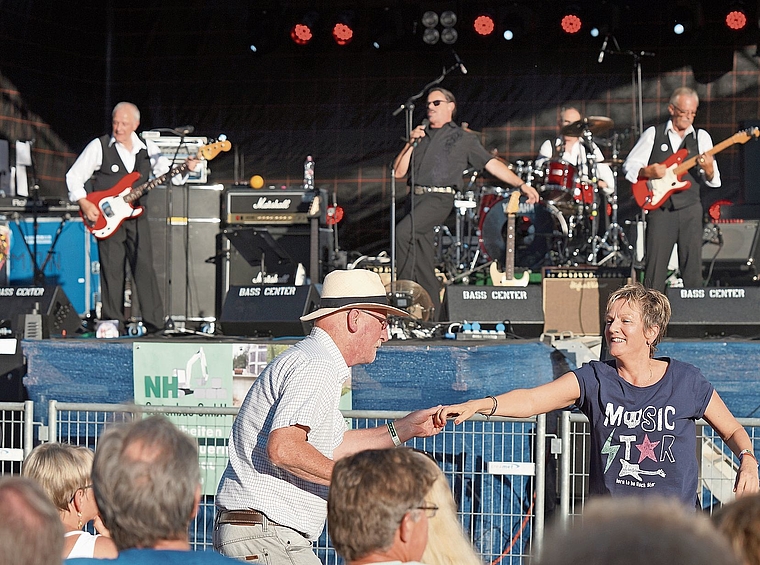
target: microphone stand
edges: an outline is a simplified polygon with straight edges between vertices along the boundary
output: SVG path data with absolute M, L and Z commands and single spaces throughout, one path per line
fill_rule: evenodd
M 638 128 L 638 135 L 644 132 L 643 121 L 643 103 L 642 80 L 642 66 L 641 62 L 643 57 L 654 57 L 655 53 L 644 51 L 621 50 L 615 36 L 610 36 L 615 49 L 606 49 L 602 52 L 612 55 L 618 55 L 631 56 L 633 60 L 632 75 L 632 102 L 634 113 L 633 120 Z
M 423 97 L 429 89 L 441 83 L 448 74 L 461 66 L 458 62 L 448 68 L 444 67 L 441 74 L 435 79 L 427 84 L 417 93 L 411 96 L 391 113 L 394 117 L 404 111 L 405 135 L 404 141 L 408 142 L 413 128 L 413 117 L 416 101 Z M 391 212 L 390 225 L 391 235 L 390 241 L 391 247 L 391 298 L 395 298 L 397 277 L 396 266 L 396 189 L 395 168 L 392 161 L 390 169 L 391 173 Z M 410 158 L 409 171 L 411 185 L 410 190 L 412 222 L 412 232 L 411 245 L 415 247 L 412 253 L 416 253 L 416 244 L 414 234 L 414 150 Z

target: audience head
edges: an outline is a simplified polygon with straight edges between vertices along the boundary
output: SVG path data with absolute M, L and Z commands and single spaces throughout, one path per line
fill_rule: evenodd
M 61 511 L 67 512 L 78 498 L 90 496 L 88 492 L 91 488 L 91 474 L 94 454 L 89 448 L 62 443 L 44 443 L 33 449 L 23 463 L 22 474 L 38 482 L 43 488 L 54 505 Z M 84 524 L 91 519 L 98 513 L 95 507 L 95 513 L 83 520 Z
M 725 535 L 739 558 L 746 565 L 760 565 L 760 495 L 755 494 L 738 499 L 724 506 L 713 514 L 712 518 L 719 531 Z
M 661 340 L 664 335 L 671 316 L 671 308 L 668 298 L 661 292 L 645 287 L 639 283 L 632 283 L 617 289 L 610 294 L 607 301 L 606 310 L 608 314 L 612 306 L 617 300 L 624 300 L 630 306 L 640 312 L 645 331 L 656 327 L 658 332 L 650 344 L 650 356 L 656 351 L 656 346 Z
M 465 536 L 460 522 L 457 515 L 457 507 L 448 481 L 436 462 L 424 453 L 417 452 L 418 457 L 423 460 L 426 466 L 436 477 L 432 487 L 425 499 L 428 504 L 439 507 L 437 511 L 428 521 L 428 543 L 420 561 L 428 565 L 482 565 L 482 562 L 471 543 Z
M 188 525 L 195 515 L 200 498 L 200 473 L 196 441 L 181 431 L 165 417 L 154 416 L 108 429 L 100 439 L 96 452 L 92 475 L 95 492 L 100 506 L 101 516 L 119 550 L 137 547 L 150 548 L 163 541 L 188 542 Z
M 689 510 L 678 502 L 654 497 L 598 498 L 587 504 L 581 517 L 567 529 L 560 529 L 556 526 L 546 537 L 535 565 L 716 565 L 738 565 L 729 544 L 713 526 L 707 517 Z
M 408 448 L 395 449 L 363 451 L 337 461 L 334 467 L 328 499 L 328 521 L 331 539 L 336 550 L 348 563 L 358 560 L 381 561 L 419 561 L 427 542 L 427 512 L 432 513 L 427 497 L 436 478 L 436 473 L 419 454 Z
M 5 477 L 0 479 L 0 545 L 0 563 L 22 565 L 61 565 L 64 539 L 63 525 L 55 508 L 41 486 L 31 479 L 24 477 Z

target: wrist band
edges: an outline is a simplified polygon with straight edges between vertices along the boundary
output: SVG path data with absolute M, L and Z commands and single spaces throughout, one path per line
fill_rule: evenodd
M 402 445 L 402 443 L 395 429 L 393 422 L 389 421 L 387 425 L 388 430 L 395 447 L 398 447 Z
M 494 415 L 496 411 L 498 406 L 498 402 L 495 396 L 490 396 L 490 395 L 485 398 L 489 398 L 493 401 L 493 405 L 491 410 L 489 414 L 485 416 L 490 419 L 490 417 Z
M 756 461 L 756 463 L 758 462 L 757 458 L 754 453 L 755 452 L 751 449 L 742 449 L 738 455 L 739 460 L 741 465 L 744 455 L 748 455 Z

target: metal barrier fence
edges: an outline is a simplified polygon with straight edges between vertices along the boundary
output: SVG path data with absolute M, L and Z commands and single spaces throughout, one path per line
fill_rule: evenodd
M 494 418 L 487 420 L 481 417 L 448 428 L 435 437 L 410 439 L 407 445 L 431 455 L 439 464 L 451 485 L 464 529 L 485 563 L 519 564 L 532 552 L 540 549 L 546 521 L 555 517 L 566 522 L 580 514 L 588 493 L 588 420 L 580 414 L 562 411 L 547 415 L 526 419 Z M 40 426 L 39 439 L 66 442 L 95 449 L 106 426 L 151 414 L 166 414 L 181 428 L 197 438 L 205 494 L 190 533 L 193 550 L 210 550 L 215 510 L 213 496 L 218 479 L 227 462 L 226 443 L 237 408 L 137 406 L 132 405 L 65 403 L 50 401 L 48 405 L 48 427 Z M 722 441 L 703 420 L 697 423 L 702 507 L 709 510 L 733 499 L 733 484 L 738 462 Z M 0 414 L 5 436 L 0 452 L 3 474 L 19 473 L 21 461 L 32 448 L 34 437 L 33 402 L 0 404 Z M 387 422 L 404 416 L 407 412 L 367 411 L 344 411 L 347 422 L 354 428 L 381 426 Z M 332 548 L 327 533 L 323 534 L 314 546 L 324 565 L 339 565 L 339 559 Z M 740 419 L 758 449 L 760 438 L 760 419 Z

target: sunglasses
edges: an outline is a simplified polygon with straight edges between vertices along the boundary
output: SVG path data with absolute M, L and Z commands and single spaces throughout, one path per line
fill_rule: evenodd
M 447 103 L 450 101 L 444 100 L 439 100 L 441 99 L 437 100 L 430 101 L 426 103 L 426 107 L 430 107 L 432 105 L 436 107 L 443 103 Z

